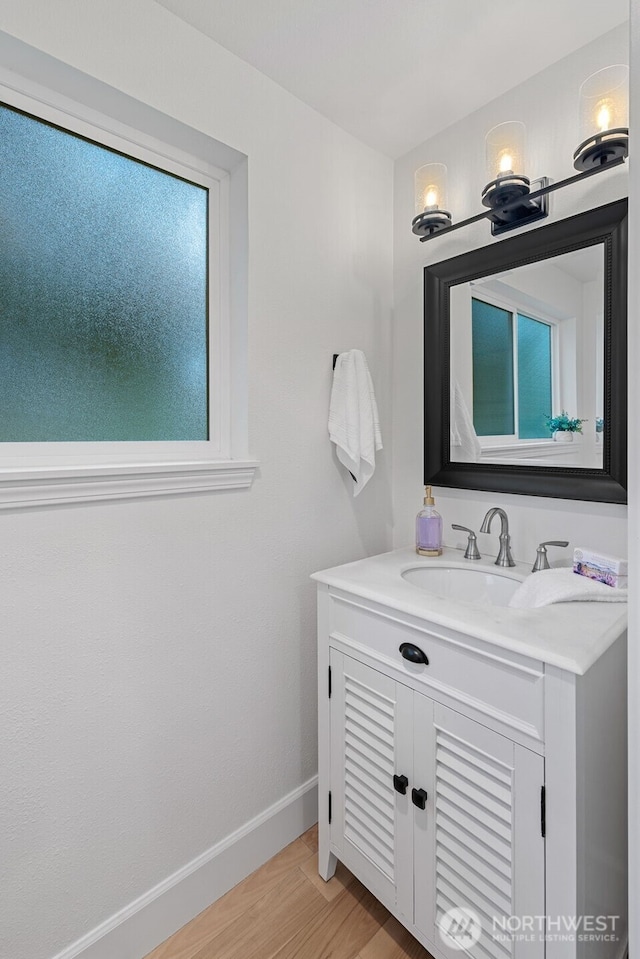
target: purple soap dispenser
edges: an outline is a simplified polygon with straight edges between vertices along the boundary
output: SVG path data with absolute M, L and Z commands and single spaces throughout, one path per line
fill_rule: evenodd
M 442 533 L 443 523 L 441 515 L 435 509 L 431 486 L 425 486 L 424 506 L 416 516 L 416 553 L 425 556 L 438 556 L 442 554 Z

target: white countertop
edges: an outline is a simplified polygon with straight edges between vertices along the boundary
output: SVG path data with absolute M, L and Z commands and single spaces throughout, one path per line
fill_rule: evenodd
M 478 604 L 444 598 L 407 582 L 401 575 L 404 570 L 423 565 L 441 565 L 480 569 L 524 578 L 532 572 L 530 566 L 520 563 L 508 570 L 500 570 L 490 558 L 479 561 L 464 561 L 463 551 L 445 548 L 442 556 L 433 559 L 417 555 L 411 546 L 315 573 L 312 578 L 329 586 L 445 627 L 450 628 L 579 675 L 583 675 L 627 627 L 627 603 L 568 602 L 532 609 L 524 609 Z

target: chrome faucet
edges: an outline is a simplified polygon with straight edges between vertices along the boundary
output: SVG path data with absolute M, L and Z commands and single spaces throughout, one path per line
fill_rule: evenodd
M 502 567 L 511 567 L 516 565 L 511 554 L 508 518 L 504 510 L 498 507 L 492 507 L 486 514 L 480 529 L 481 532 L 486 533 L 490 532 L 491 523 L 496 514 L 500 516 L 501 524 L 501 529 L 499 539 L 500 546 L 498 555 L 495 564 Z

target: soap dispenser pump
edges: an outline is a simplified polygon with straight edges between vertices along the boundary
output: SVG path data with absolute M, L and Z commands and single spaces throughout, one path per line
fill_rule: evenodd
M 424 508 L 416 515 L 416 552 L 421 555 L 428 556 L 438 556 L 442 554 L 442 535 L 443 523 L 441 515 L 435 509 L 431 486 L 425 486 Z

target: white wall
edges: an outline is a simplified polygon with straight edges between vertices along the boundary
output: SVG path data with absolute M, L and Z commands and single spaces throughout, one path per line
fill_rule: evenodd
M 420 508 L 423 470 L 422 355 L 423 340 L 422 275 L 423 266 L 505 238 L 493 241 L 486 221 L 421 245 L 411 231 L 414 196 L 414 170 L 428 162 L 442 162 L 448 165 L 450 210 L 455 221 L 481 212 L 480 190 L 489 178 L 484 167 L 484 135 L 494 125 L 505 120 L 520 119 L 528 126 L 528 174 L 533 177 L 547 175 L 558 181 L 574 173 L 571 156 L 578 143 L 578 92 L 581 82 L 595 70 L 616 62 L 628 62 L 628 31 L 620 27 L 517 87 L 421 145 L 396 162 L 394 184 L 394 270 L 393 409 L 394 443 L 393 478 L 394 506 L 394 545 L 411 543 L 415 513 Z M 457 547 L 465 544 L 450 528 L 452 521 L 478 530 L 487 507 L 500 504 L 507 509 L 511 520 L 514 557 L 534 562 L 536 545 L 543 539 L 567 539 L 572 543 L 626 555 L 626 507 L 470 491 L 436 489 L 436 504 L 444 517 L 445 543 Z M 552 195 L 549 223 L 627 195 L 627 166 Z M 492 534 L 479 535 L 480 552 L 497 553 L 497 536 Z
M 391 291 L 392 162 L 366 148 L 257 72 L 149 0 L 2 0 L 0 29 L 244 152 L 249 156 L 249 450 L 262 464 L 252 490 L 2 515 L 0 542 L 3 614 L 0 696 L 0 843 L 2 959 L 47 959 L 312 777 L 316 773 L 315 600 L 310 571 L 387 549 L 391 545 L 389 344 Z M 326 431 L 332 352 L 356 347 L 366 350 L 377 390 L 385 445 L 377 474 L 357 500 L 331 450 Z
M 640 819 L 638 815 L 640 800 L 640 648 L 638 642 L 640 624 L 640 443 L 631 442 L 629 452 L 629 538 L 630 582 L 628 668 L 629 749 L 629 901 L 631 905 L 629 919 L 629 955 L 637 955 L 640 950 L 640 913 L 636 905 L 640 902 Z M 640 313 L 640 277 L 637 269 L 632 266 L 629 273 L 629 338 L 628 351 L 630 436 L 637 437 L 640 412 L 640 385 L 638 374 L 640 367 L 640 333 L 637 320 Z M 640 130 L 640 4 L 631 2 L 630 129 Z M 629 263 L 636 264 L 640 256 L 640 165 L 636 162 L 630 169 Z

